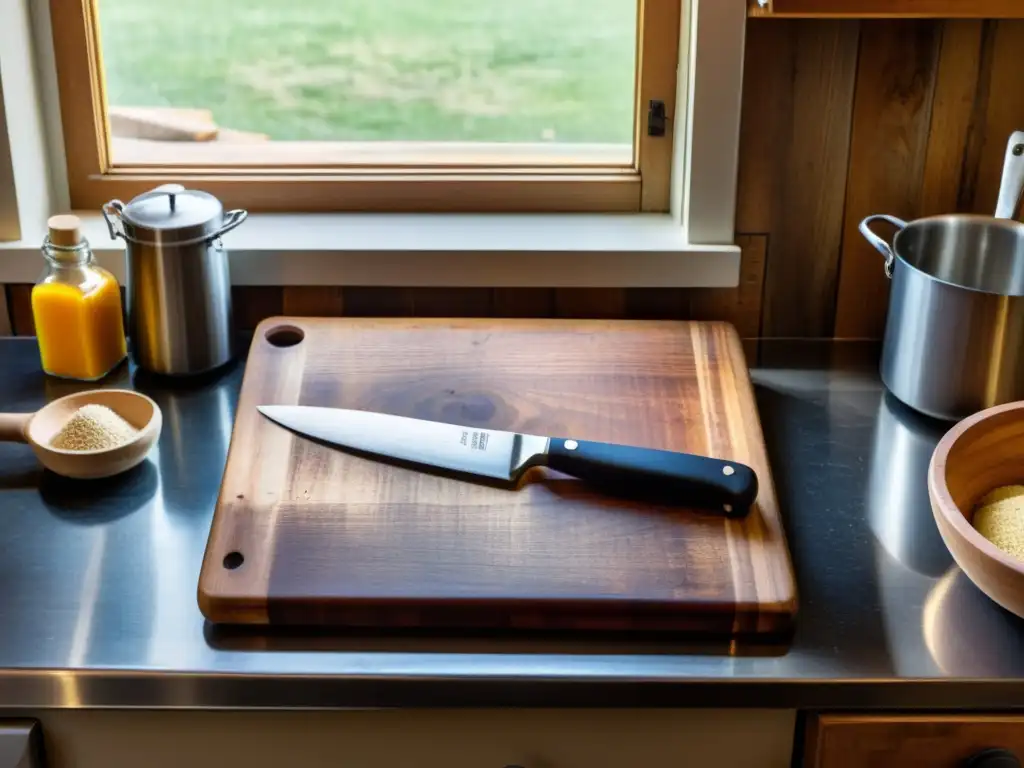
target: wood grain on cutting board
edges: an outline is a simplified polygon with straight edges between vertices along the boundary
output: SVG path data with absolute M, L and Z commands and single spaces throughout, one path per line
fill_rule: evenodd
M 200 606 L 211 621 L 244 623 L 698 630 L 717 633 L 777 632 L 789 627 L 796 609 L 795 584 L 749 378 L 736 330 L 724 323 L 539 320 L 459 320 L 271 318 L 258 327 L 247 363 L 230 452 L 200 581 Z M 260 404 L 298 404 L 353 408 L 488 428 L 616 442 L 716 456 L 749 463 L 759 474 L 760 496 L 746 520 L 730 522 L 717 515 L 601 496 L 572 479 L 537 469 L 517 492 L 360 458 L 292 433 L 257 413 Z M 302 331 L 302 342 L 280 348 L 268 341 L 283 326 Z

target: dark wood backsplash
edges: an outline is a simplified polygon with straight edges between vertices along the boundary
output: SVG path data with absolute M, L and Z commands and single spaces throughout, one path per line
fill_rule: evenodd
M 235 293 L 239 324 L 247 329 L 271 314 L 383 316 L 451 316 L 715 319 L 734 321 L 743 337 L 802 337 L 879 338 L 884 325 L 888 288 L 879 256 L 861 238 L 856 224 L 870 213 L 889 213 L 905 219 L 949 211 L 993 212 L 1006 142 L 1011 131 L 1024 128 L 1024 72 L 1020 71 L 1020 51 L 1024 50 L 1024 21 L 926 20 L 751 20 L 748 29 L 736 229 L 743 251 L 740 284 L 736 289 L 528 289 L 317 287 L 237 287 Z M 9 285 L 6 292 L 13 329 L 18 334 L 32 333 L 28 285 Z
M 745 339 L 760 336 L 760 314 L 766 258 L 767 236 L 738 236 L 737 241 L 742 250 L 740 284 L 737 288 L 709 289 L 655 289 L 417 288 L 352 287 L 233 287 L 237 326 L 250 331 L 265 317 L 282 314 L 297 316 L 438 317 L 528 317 L 672 319 L 726 320 L 733 323 Z M 33 335 L 34 329 L 30 304 L 31 284 L 6 285 L 12 325 L 16 335 Z

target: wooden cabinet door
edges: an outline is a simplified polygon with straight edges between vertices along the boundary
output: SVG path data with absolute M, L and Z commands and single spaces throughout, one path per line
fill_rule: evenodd
M 987 749 L 999 747 L 1012 751 L 1024 764 L 1024 716 L 954 715 L 813 715 L 808 724 L 803 764 L 804 768 L 947 768 L 960 768 L 972 757 Z

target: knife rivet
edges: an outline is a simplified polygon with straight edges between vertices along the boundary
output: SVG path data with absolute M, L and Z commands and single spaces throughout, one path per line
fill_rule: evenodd
M 734 467 L 726 465 L 722 471 L 725 476 L 732 476 L 735 472 Z
M 730 504 L 723 504 L 723 509 L 725 513 L 731 513 L 733 510 L 733 506 Z
M 571 451 L 577 449 L 578 445 L 577 441 L 573 440 L 566 440 L 564 443 L 564 448 Z

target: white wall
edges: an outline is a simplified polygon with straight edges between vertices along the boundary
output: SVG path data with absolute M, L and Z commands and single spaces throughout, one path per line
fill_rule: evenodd
M 48 156 L 50 138 L 39 94 L 49 91 L 55 93 L 56 80 L 52 65 L 52 44 L 46 45 L 47 37 L 42 37 L 43 45 L 38 47 L 36 32 L 44 24 L 49 29 L 48 3 L 42 0 L 0 0 L 0 76 L 4 117 L 0 122 L 0 139 L 5 136 L 9 141 L 0 140 L 0 195 L 0 240 L 41 240 L 45 220 L 54 210 L 67 208 L 66 179 L 63 184 L 64 198 L 58 200 L 53 193 L 54 181 Z M 36 55 L 36 47 L 46 48 L 50 63 L 47 78 L 40 78 Z M 53 98 L 51 109 L 59 127 L 59 106 Z M 63 139 L 59 135 L 53 138 L 59 144 Z M 60 172 L 65 176 L 62 162 Z M 16 216 L 18 228 L 13 227 Z

